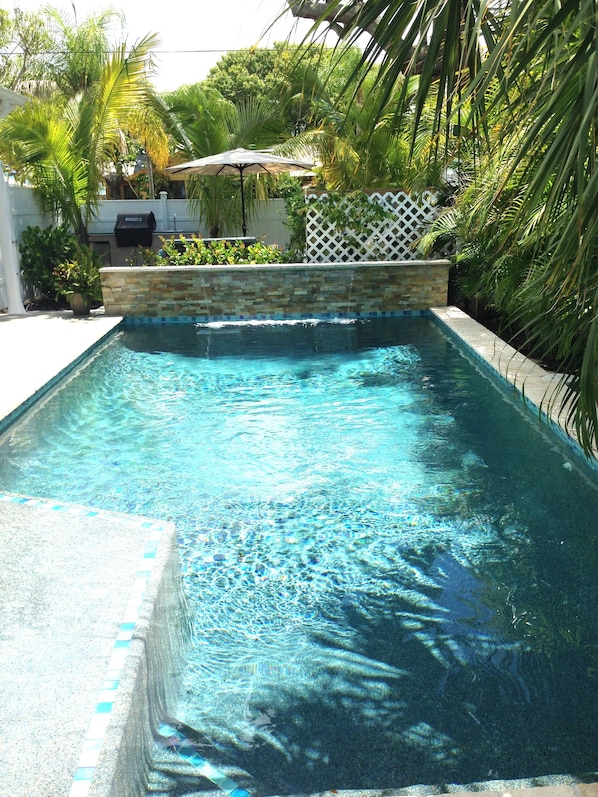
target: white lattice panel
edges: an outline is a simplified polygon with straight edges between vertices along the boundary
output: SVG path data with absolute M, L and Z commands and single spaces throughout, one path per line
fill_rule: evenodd
M 417 242 L 426 231 L 438 211 L 435 205 L 435 196 L 429 191 L 415 198 L 403 192 L 372 192 L 368 201 L 379 204 L 393 216 L 373 224 L 367 234 L 357 236 L 353 231 L 337 229 L 323 216 L 317 206 L 312 203 L 308 204 L 306 219 L 306 262 L 346 262 L 368 260 L 407 260 L 420 258 L 416 250 Z M 327 194 L 308 195 L 307 200 L 328 196 Z

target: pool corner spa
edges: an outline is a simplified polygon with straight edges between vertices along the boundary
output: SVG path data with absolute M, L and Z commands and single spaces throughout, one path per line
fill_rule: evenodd
M 236 797 L 348 792 L 422 795 L 551 787 L 550 795 L 589 796 L 598 766 L 594 729 L 598 723 L 598 615 L 596 608 L 598 471 L 512 387 L 525 373 L 527 397 L 542 399 L 551 377 L 508 350 L 459 310 L 445 309 L 386 317 L 122 324 L 89 358 L 0 435 L 0 493 L 88 507 L 120 516 L 151 518 L 171 529 L 176 549 L 151 549 L 163 562 L 152 589 L 152 603 L 137 621 L 137 643 L 147 651 L 122 677 L 128 698 L 92 779 L 71 794 L 171 797 L 226 793 Z M 503 377 L 487 364 L 496 357 Z

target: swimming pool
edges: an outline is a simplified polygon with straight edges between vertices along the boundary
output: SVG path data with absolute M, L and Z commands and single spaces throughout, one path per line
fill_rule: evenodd
M 174 520 L 179 528 L 186 589 L 195 602 L 197 631 L 179 716 L 219 758 L 248 773 L 260 793 L 294 793 L 334 789 L 395 788 L 416 783 L 440 784 L 555 775 L 594 779 L 597 655 L 594 585 L 598 497 L 594 487 L 559 444 L 546 439 L 537 424 L 476 369 L 429 318 L 334 324 L 178 326 L 126 329 L 52 399 L 6 433 L 0 443 L 0 488 Z M 174 790 L 177 776 L 170 771 L 163 793 Z

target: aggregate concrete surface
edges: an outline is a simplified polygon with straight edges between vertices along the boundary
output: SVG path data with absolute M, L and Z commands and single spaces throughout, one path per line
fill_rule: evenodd
M 0 659 L 2 663 L 2 688 L 0 692 L 0 796 L 5 797 L 63 797 L 68 794 L 87 731 L 143 551 L 147 530 L 126 517 L 76 514 L 54 510 L 51 503 L 37 506 L 0 501 Z

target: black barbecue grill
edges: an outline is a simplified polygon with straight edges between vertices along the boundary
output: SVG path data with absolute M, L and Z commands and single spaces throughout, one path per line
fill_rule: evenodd
M 118 247 L 125 247 L 144 246 L 151 247 L 153 239 L 153 232 L 156 227 L 156 220 L 153 212 L 145 213 L 118 214 L 114 230 L 116 241 Z

